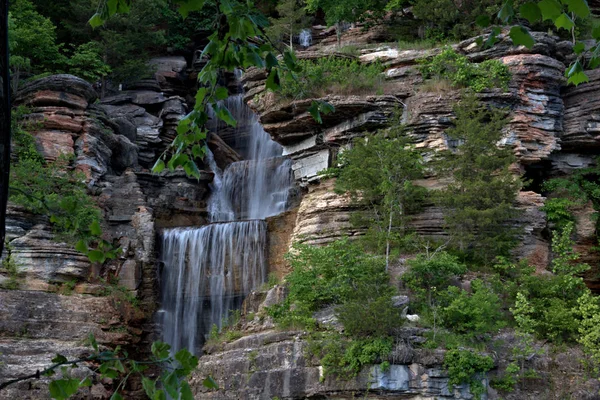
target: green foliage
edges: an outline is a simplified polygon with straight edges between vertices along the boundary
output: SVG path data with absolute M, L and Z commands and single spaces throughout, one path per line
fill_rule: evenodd
M 591 358 L 596 372 L 600 371 L 600 307 L 597 297 L 592 295 L 590 291 L 585 291 L 581 297 L 577 300 L 577 307 L 576 311 L 581 320 L 578 330 L 580 336 L 576 339 L 584 348 L 585 354 Z
M 444 359 L 444 368 L 448 369 L 449 377 L 449 385 L 459 385 L 466 384 L 470 385 L 470 390 L 475 399 L 480 399 L 485 390 L 484 386 L 481 382 L 481 374 L 486 372 L 493 368 L 494 363 L 491 357 L 481 355 L 469 350 L 464 350 L 454 349 L 446 352 Z
M 595 210 L 600 210 L 600 166 L 594 166 L 577 170 L 573 174 L 567 177 L 550 179 L 544 183 L 543 188 L 548 197 L 542 210 L 546 212 L 548 220 L 554 229 L 559 230 L 563 229 L 568 222 L 575 222 L 574 216 L 574 211 L 583 207 L 589 202 L 591 202 Z M 592 217 L 597 219 L 597 211 Z
M 111 68 L 102 60 L 102 49 L 98 42 L 88 42 L 77 47 L 67 62 L 69 72 L 90 82 L 95 82 L 106 76 L 111 72 Z
M 52 162 L 45 162 L 35 148 L 35 140 L 24 128 L 21 119 L 26 110 L 20 108 L 13 116 L 14 148 L 11 172 L 10 201 L 20 205 L 35 214 L 48 215 L 58 239 L 74 244 L 76 249 L 89 257 L 90 261 L 103 263 L 107 259 L 114 259 L 119 251 L 101 237 L 101 229 L 102 215 L 93 198 L 88 194 L 85 176 L 71 167 L 71 158 L 63 156 Z
M 469 88 L 476 92 L 479 92 L 497 87 L 502 89 L 507 90 L 511 77 L 508 67 L 498 60 L 489 60 L 479 63 L 472 63 L 466 56 L 459 54 L 450 47 L 445 47 L 441 53 L 429 59 L 425 59 L 421 63 L 420 71 L 425 79 L 445 79 L 449 81 L 456 87 L 460 87 Z
M 451 286 L 441 295 L 444 306 L 441 307 L 440 313 L 444 326 L 459 334 L 473 336 L 496 332 L 505 325 L 500 307 L 501 305 L 499 297 L 481 280 L 476 279 L 471 282 L 472 293 L 469 293 L 464 290 Z
M 588 269 L 589 265 L 576 263 L 578 256 L 572 249 L 573 243 L 570 237 L 572 230 L 572 224 L 568 224 L 563 231 L 553 236 L 553 255 L 552 268 L 555 275 L 532 275 L 522 277 L 519 282 L 520 290 L 516 297 L 514 306 L 510 309 L 519 328 L 526 333 L 535 333 L 539 338 L 551 340 L 557 342 L 575 341 L 580 319 L 576 311 L 578 299 L 588 291 L 582 278 L 577 276 Z
M 457 257 L 442 251 L 430 255 L 420 254 L 414 259 L 407 261 L 410 268 L 402 277 L 402 280 L 412 292 L 418 301 L 423 302 L 430 307 L 432 306 L 432 296 L 434 292 L 442 291 L 450 285 L 451 279 L 457 278 L 464 274 L 467 270 L 465 265 L 459 261 Z
M 139 376 L 142 381 L 143 390 L 150 400 L 163 400 L 169 397 L 184 400 L 193 400 L 193 395 L 187 379 L 191 373 L 198 365 L 198 358 L 185 349 L 179 351 L 173 354 L 169 345 L 158 341 L 153 343 L 151 348 L 152 354 L 147 360 L 137 361 L 132 358 L 118 346 L 114 350 L 100 349 L 93 335 L 90 334 L 89 340 L 93 350 L 91 355 L 78 359 L 70 360 L 59 354 L 51 361 L 55 364 L 44 370 L 23 379 L 42 376 L 54 376 L 57 370 L 61 372 L 60 378 L 53 378 L 49 386 L 50 397 L 57 400 L 67 400 L 77 393 L 81 387 L 91 386 L 91 380 L 90 376 L 80 379 L 73 378 L 70 371 L 82 364 L 93 363 L 97 365 L 96 373 L 99 380 L 111 380 L 117 383 L 115 391 L 110 400 L 124 399 L 121 394 L 125 389 L 127 381 L 133 376 Z M 218 386 L 210 376 L 203 381 L 203 385 L 210 390 L 218 389 Z M 153 381 L 144 374 L 150 367 L 155 367 L 159 377 Z
M 280 0 L 276 7 L 278 18 L 269 18 L 270 25 L 267 29 L 268 36 L 273 39 L 287 41 L 289 43 L 289 47 L 292 48 L 294 35 L 297 35 L 302 29 L 306 27 L 309 23 L 304 5 L 304 1 L 294 0 Z
M 401 309 L 394 307 L 391 295 L 391 287 L 383 287 L 380 293 L 371 293 L 371 288 L 358 290 L 354 298 L 339 306 L 337 310 L 338 319 L 344 327 L 344 332 L 354 338 L 363 338 L 384 337 L 395 331 L 399 327 L 401 319 Z
M 327 306 L 344 304 L 354 299 L 358 290 L 373 296 L 391 296 L 392 291 L 389 285 L 387 275 L 384 270 L 383 260 L 365 253 L 360 247 L 343 240 L 321 247 L 297 244 L 287 256 L 293 271 L 285 278 L 289 289 L 289 295 L 284 303 L 271 309 L 270 313 L 277 322 L 284 323 L 290 320 L 304 321 L 310 324 L 312 313 Z
M 339 193 L 349 193 L 354 203 L 361 205 L 367 211 L 354 214 L 352 222 L 358 226 L 369 226 L 365 242 L 378 251 L 385 250 L 386 256 L 386 267 L 388 266 L 391 247 L 401 247 L 405 244 L 408 232 L 406 225 L 409 216 L 419 210 L 425 196 L 426 189 L 413 184 L 413 181 L 422 177 L 424 168 L 423 159 L 420 152 L 416 150 L 410 139 L 403 131 L 402 127 L 397 126 L 390 130 L 368 135 L 363 138 L 356 139 L 350 149 L 342 152 L 338 161 L 340 165 L 334 190 Z
M 18 73 L 16 67 L 15 63 L 19 63 L 21 67 L 26 64 L 33 67 L 33 72 L 38 73 L 48 71 L 52 72 L 62 68 L 66 59 L 60 52 L 61 47 L 56 41 L 55 26 L 50 20 L 37 12 L 33 3 L 28 0 L 18 0 L 11 2 L 10 8 L 13 30 L 9 32 L 13 44 L 12 49 L 12 54 L 16 58 L 11 64 L 14 72 Z
M 510 392 L 514 390 L 514 388 L 518 381 L 518 375 L 520 369 L 516 362 L 510 362 L 507 366 L 502 377 L 494 379 L 490 383 L 492 387 L 503 392 Z
M 313 60 L 298 60 L 298 71 L 289 73 L 282 82 L 280 94 L 285 97 L 292 99 L 317 98 L 332 94 L 374 94 L 383 91 L 383 83 L 382 68 L 380 64 L 363 64 L 355 59 L 330 56 Z M 352 79 L 348 79 L 351 75 Z
M 280 327 L 301 327 L 313 332 L 309 345 L 311 354 L 320 359 L 326 375 L 332 374 L 342 378 L 348 378 L 356 375 L 364 365 L 372 363 L 390 353 L 393 341 L 390 337 L 402 323 L 400 311 L 393 306 L 392 297 L 396 291 L 389 283 L 389 278 L 385 271 L 382 259 L 365 253 L 359 246 L 344 240 L 321 247 L 316 247 L 305 245 L 296 245 L 287 257 L 293 269 L 286 279 L 289 294 L 284 303 L 271 307 L 268 311 Z M 315 332 L 317 328 L 316 321 L 312 318 L 313 312 L 328 306 L 336 306 L 337 319 L 344 325 L 344 335 L 334 332 Z
M 5 245 L 6 254 L 2 261 L 0 266 L 0 270 L 8 275 L 8 279 L 2 282 L 1 288 L 12 290 L 16 290 L 20 288 L 19 276 L 19 266 L 13 258 L 11 253 L 12 249 L 8 241 Z
M 316 12 L 319 8 L 324 11 L 328 25 L 332 26 L 341 22 L 354 22 L 361 21 L 368 17 L 375 17 L 382 14 L 385 8 L 387 1 L 383 0 L 349 0 L 345 1 L 329 0 L 306 0 L 307 10 L 311 12 Z
M 423 25 L 428 27 L 426 35 L 431 38 L 447 38 L 456 40 L 460 40 L 474 35 L 478 33 L 479 28 L 474 22 L 478 16 L 482 15 L 495 13 L 504 1 L 502 0 L 481 0 L 457 2 L 450 0 L 413 0 L 413 12 L 416 18 L 423 21 Z M 405 2 L 400 1 L 400 6 L 405 7 Z
M 359 340 L 350 340 L 345 338 L 339 334 L 334 332 L 324 332 L 322 333 L 313 333 L 308 339 L 308 346 L 307 350 L 308 354 L 319 359 L 320 364 L 323 368 L 323 379 L 332 376 L 341 379 L 350 379 L 356 376 L 364 366 L 378 362 L 386 362 L 385 358 L 390 354 L 393 348 L 393 341 L 390 337 L 372 338 L 367 338 Z
M 438 165 L 440 174 L 451 177 L 452 181 L 447 187 L 439 191 L 437 201 L 445 210 L 445 221 L 454 245 L 472 260 L 484 263 L 493 260 L 500 255 L 508 255 L 515 242 L 516 230 L 511 223 L 519 214 L 513 205 L 522 185 L 521 180 L 510 171 L 510 166 L 517 160 L 510 147 L 498 147 L 498 143 L 503 136 L 502 130 L 506 122 L 505 113 L 501 110 L 487 108 L 479 103 L 473 95 L 467 95 L 455 108 L 456 117 L 455 126 L 447 131 L 448 138 L 459 143 L 455 150 L 441 152 Z

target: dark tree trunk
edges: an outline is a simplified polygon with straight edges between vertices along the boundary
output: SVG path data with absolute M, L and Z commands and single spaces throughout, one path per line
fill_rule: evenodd
M 8 196 L 10 159 L 11 147 L 11 126 L 10 103 L 10 85 L 8 39 L 8 0 L 0 0 L 0 254 L 2 253 L 5 241 L 5 231 L 6 211 Z

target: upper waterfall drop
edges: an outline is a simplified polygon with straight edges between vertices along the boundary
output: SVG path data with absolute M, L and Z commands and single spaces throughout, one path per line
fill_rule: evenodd
M 223 101 L 237 122 L 231 145 L 243 156 L 245 160 L 230 164 L 223 171 L 218 165 L 211 151 L 207 151 L 206 162 L 214 174 L 210 195 L 207 206 L 209 225 L 193 228 L 180 228 L 165 230 L 162 239 L 162 261 L 164 265 L 161 276 L 162 309 L 160 314 L 164 341 L 170 344 L 175 352 L 183 347 L 198 354 L 206 334 L 216 325 L 219 330 L 232 309 L 239 308 L 248 294 L 266 280 L 267 270 L 266 246 L 267 236 L 266 218 L 280 214 L 288 208 L 289 194 L 294 185 L 290 159 L 282 156 L 283 148 L 270 137 L 260 124 L 257 117 L 243 101 L 243 95 L 235 95 Z M 213 134 L 218 134 L 227 128 L 214 120 L 211 127 Z
M 283 147 L 272 140 L 268 133 L 261 126 L 256 115 L 243 101 L 243 95 L 239 94 L 225 100 L 225 105 L 230 111 L 237 122 L 237 126 L 235 130 L 235 146 L 239 148 L 246 160 L 232 163 L 222 173 L 214 161 L 209 161 L 219 182 L 213 184 L 208 206 L 209 212 L 210 222 L 229 221 L 240 219 L 263 219 L 280 214 L 286 210 L 290 190 L 293 185 L 293 178 L 291 168 L 291 160 L 283 157 Z

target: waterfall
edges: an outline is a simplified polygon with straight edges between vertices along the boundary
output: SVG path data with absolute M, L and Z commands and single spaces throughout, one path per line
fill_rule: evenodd
M 305 48 L 308 48 L 312 43 L 312 34 L 311 30 L 308 29 L 304 29 L 300 32 L 299 37 L 299 44 Z
M 230 311 L 240 307 L 245 297 L 254 289 L 266 280 L 267 268 L 266 252 L 267 232 L 265 218 L 283 213 L 288 205 L 288 195 L 293 185 L 290 160 L 282 156 L 283 148 L 271 139 L 261 126 L 257 117 L 244 102 L 242 95 L 234 95 L 224 102 L 237 121 L 237 126 L 234 131 L 215 121 L 209 125 L 214 134 L 232 135 L 233 147 L 246 159 L 231 164 L 223 170 L 219 168 L 211 152 L 207 151 L 206 162 L 214 174 L 207 210 L 210 224 L 202 227 L 169 229 L 163 233 L 161 259 L 164 266 L 161 275 L 161 293 L 162 299 L 160 315 L 164 341 L 170 344 L 174 352 L 185 347 L 198 355 L 206 335 L 215 324 L 220 330 Z

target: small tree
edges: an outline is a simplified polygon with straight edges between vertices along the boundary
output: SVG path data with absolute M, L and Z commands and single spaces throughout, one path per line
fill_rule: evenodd
M 307 0 L 307 11 L 316 12 L 319 8 L 323 10 L 325 14 L 327 23 L 331 26 L 335 25 L 339 45 L 341 38 L 341 22 L 354 22 L 363 20 L 368 16 L 376 16 L 384 10 L 387 2 L 382 0 L 346 0 L 342 1 L 336 0 Z
M 497 255 L 506 255 L 515 244 L 516 229 L 510 223 L 519 214 L 513 204 L 522 185 L 520 178 L 514 175 L 509 168 L 516 160 L 511 148 L 497 146 L 503 135 L 502 130 L 506 123 L 505 111 L 486 107 L 479 103 L 474 94 L 468 94 L 455 108 L 456 119 L 455 126 L 447 131 L 447 136 L 458 144 L 455 149 L 440 153 L 439 171 L 441 175 L 450 177 L 452 181 L 447 187 L 439 192 L 437 202 L 445 209 L 445 221 L 453 242 L 457 248 L 475 261 L 486 262 L 493 260 Z
M 293 36 L 299 33 L 301 29 L 307 25 L 307 19 L 304 2 L 296 0 L 282 0 L 277 6 L 276 8 L 279 18 L 270 18 L 271 25 L 268 29 L 269 36 L 279 39 L 289 36 L 289 47 L 292 48 L 293 44 Z
M 421 155 L 410 142 L 410 138 L 403 133 L 401 128 L 386 133 L 381 132 L 355 140 L 351 149 L 342 153 L 342 165 L 336 185 L 336 191 L 340 193 L 347 192 L 351 194 L 353 200 L 366 206 L 368 210 L 368 215 L 371 226 L 385 242 L 386 271 L 389 267 L 389 260 L 391 243 L 395 235 L 405 236 L 406 232 L 406 215 L 413 211 L 422 198 L 424 189 L 416 186 L 411 182 L 423 176 L 423 161 Z

